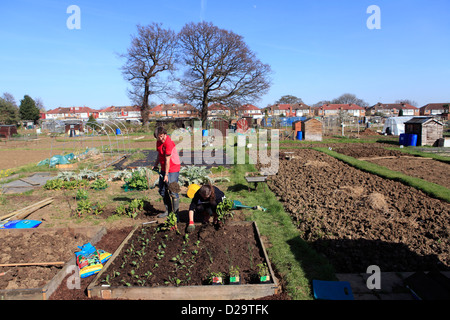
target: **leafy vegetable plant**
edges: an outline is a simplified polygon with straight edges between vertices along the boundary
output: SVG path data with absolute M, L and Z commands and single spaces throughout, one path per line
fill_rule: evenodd
M 182 185 L 201 184 L 208 182 L 213 182 L 212 178 L 209 177 L 209 174 L 211 174 L 211 171 L 206 168 L 206 166 L 197 166 L 191 165 L 193 166 L 185 166 L 180 169 L 179 176 L 179 180 Z
M 134 171 L 131 176 L 131 177 L 125 180 L 129 187 L 138 190 L 146 190 L 149 188 L 148 181 L 147 177 L 140 171 Z
M 49 190 L 59 190 L 63 188 L 64 182 L 62 179 L 56 178 L 57 179 L 52 179 L 47 181 L 44 185 L 44 189 Z
M 224 200 L 217 205 L 217 209 L 216 212 L 218 217 L 218 221 L 224 224 L 227 219 L 233 217 L 233 212 L 232 210 L 233 206 L 233 202 L 231 199 L 225 198 Z
M 107 188 L 108 186 L 106 179 L 97 179 L 91 184 L 91 188 L 97 190 L 102 190 Z

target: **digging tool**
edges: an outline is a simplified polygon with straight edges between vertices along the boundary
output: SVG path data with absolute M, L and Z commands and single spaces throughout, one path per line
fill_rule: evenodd
M 249 206 L 243 205 L 240 201 L 236 200 L 234 200 L 232 209 L 245 208 L 249 208 L 255 210 L 266 211 L 267 209 L 260 206 Z

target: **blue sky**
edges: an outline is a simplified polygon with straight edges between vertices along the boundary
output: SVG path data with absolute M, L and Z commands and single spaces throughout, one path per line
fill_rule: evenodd
M 270 65 L 273 71 L 271 91 L 253 104 L 263 108 L 287 94 L 295 95 L 310 105 L 322 100 L 330 100 L 344 93 L 352 93 L 372 105 L 378 102 L 388 103 L 400 99 L 416 100 L 418 107 L 431 102 L 450 102 L 450 0 L 317 0 L 311 1 L 289 0 L 161 0 L 157 1 L 55 0 L 1 0 L 0 5 L 0 95 L 9 91 L 19 102 L 26 93 L 34 98 L 41 98 L 47 110 L 59 107 L 86 106 L 97 109 L 113 105 L 131 105 L 126 92 L 128 84 L 123 78 L 119 69 L 124 62 L 115 54 L 125 52 L 130 43 L 130 36 L 136 33 L 136 25 L 159 22 L 177 32 L 188 22 L 210 21 L 219 27 L 240 34 L 261 61 Z M 80 7 L 81 30 L 69 30 L 65 22 L 72 16 L 66 11 L 71 4 Z M 366 10 L 371 4 L 380 7 L 380 29 L 369 30 L 366 23 L 371 16 Z

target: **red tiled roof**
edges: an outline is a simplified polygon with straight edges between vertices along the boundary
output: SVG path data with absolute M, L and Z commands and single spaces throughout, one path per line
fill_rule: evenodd
M 152 112 L 162 111 L 163 110 L 162 105 L 158 105 L 150 109 L 151 113 Z
M 169 110 L 196 110 L 192 105 L 188 104 L 184 103 L 186 104 L 162 104 L 158 105 L 151 109 L 149 110 L 152 112 L 162 111 Z
M 302 109 L 308 109 L 311 107 L 303 103 L 295 103 L 297 104 L 293 104 L 292 107 L 293 110 Z
M 247 104 L 242 106 L 237 109 L 241 111 L 250 110 L 257 110 L 261 111 L 261 109 L 255 106 L 250 104 Z
M 229 108 L 221 104 L 215 103 L 213 104 L 211 104 L 208 108 L 208 110 L 229 110 Z
M 288 110 L 292 107 L 291 106 L 290 104 L 277 104 L 279 105 L 275 105 L 274 107 L 278 107 L 279 110 Z
M 420 108 L 420 109 L 433 110 L 440 110 L 444 108 L 444 105 L 450 105 L 450 101 L 449 103 L 430 103 Z
M 140 111 L 140 107 L 136 106 L 111 106 L 97 112 L 105 112 L 128 111 Z
M 47 114 L 68 114 L 73 113 L 71 114 L 78 113 L 91 113 L 100 112 L 97 110 L 95 110 L 88 107 L 67 107 L 61 108 L 63 107 L 58 107 L 58 108 L 51 110 L 48 111 Z
M 387 104 L 379 103 L 373 106 L 374 108 L 380 107 L 388 109 L 417 109 L 417 108 L 409 104 L 405 103 L 389 103 Z
M 346 110 L 365 110 L 365 109 L 355 104 L 325 104 L 321 106 L 320 109 L 327 110 L 337 110 L 341 109 Z

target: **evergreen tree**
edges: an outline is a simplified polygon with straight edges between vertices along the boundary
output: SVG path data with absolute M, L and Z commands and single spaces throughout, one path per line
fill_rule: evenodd
M 92 113 L 89 117 L 88 121 L 87 121 L 86 125 L 93 130 L 98 131 L 99 128 L 100 130 L 100 126 L 97 122 Z
M 27 120 L 34 121 L 35 123 L 39 120 L 40 116 L 40 112 L 36 105 L 35 101 L 29 96 L 25 94 L 24 99 L 21 100 L 19 109 L 20 113 L 20 116 L 21 120 Z

